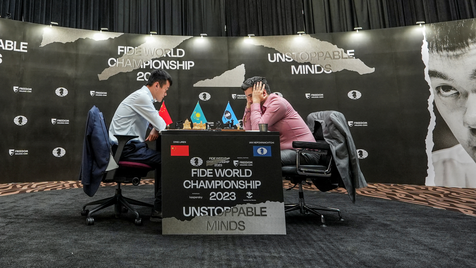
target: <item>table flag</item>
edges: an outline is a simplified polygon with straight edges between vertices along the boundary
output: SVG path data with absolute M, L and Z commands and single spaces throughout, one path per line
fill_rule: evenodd
M 165 102 L 162 102 L 159 112 L 159 114 L 164 120 L 167 126 L 168 125 L 169 125 L 173 123 L 173 122 L 171 118 L 165 105 Z

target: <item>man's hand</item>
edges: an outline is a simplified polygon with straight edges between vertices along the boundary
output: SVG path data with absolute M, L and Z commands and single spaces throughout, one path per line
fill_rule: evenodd
M 253 103 L 260 103 L 265 100 L 266 93 L 265 89 L 265 85 L 261 82 L 257 82 L 259 83 L 255 83 L 253 87 L 252 100 Z
M 157 140 L 159 136 L 159 132 L 154 128 L 152 128 L 152 130 L 150 132 L 148 137 L 147 137 L 145 141 L 153 141 Z
M 251 102 L 247 100 L 246 103 L 246 109 L 250 109 L 252 102 L 251 100 Z

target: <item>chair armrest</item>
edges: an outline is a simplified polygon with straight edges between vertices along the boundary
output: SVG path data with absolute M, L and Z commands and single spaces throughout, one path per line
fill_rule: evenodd
M 117 138 L 118 142 L 118 146 L 114 155 L 114 160 L 118 163 L 122 154 L 124 147 L 129 140 L 130 142 L 130 140 L 138 137 L 139 136 L 125 135 L 113 135 Z
M 295 169 L 297 173 L 302 176 L 306 176 L 315 177 L 317 176 L 322 177 L 331 177 L 331 167 L 332 157 L 326 161 L 328 163 L 323 165 L 319 163 L 311 164 L 301 164 L 301 156 L 308 154 L 324 155 L 325 156 L 330 153 L 330 145 L 326 141 L 322 140 L 318 140 L 315 142 L 293 141 L 292 146 L 297 149 L 296 160 L 296 165 Z
M 293 141 L 292 146 L 293 144 L 293 148 L 315 149 L 322 150 L 330 150 L 330 147 L 328 143 L 322 140 L 317 140 L 319 141 L 313 142 L 297 141 Z
M 121 156 L 124 148 L 127 142 L 132 139 L 137 137 L 139 136 L 125 135 L 113 135 L 117 138 L 118 142 L 117 148 L 113 156 L 115 167 L 116 168 L 111 169 L 109 173 L 108 171 L 106 177 L 103 181 L 113 181 L 118 165 Z

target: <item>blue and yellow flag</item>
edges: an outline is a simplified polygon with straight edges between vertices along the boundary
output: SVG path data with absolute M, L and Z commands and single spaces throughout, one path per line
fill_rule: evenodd
M 193 112 L 192 111 L 191 119 L 192 123 L 207 123 L 207 121 L 205 115 L 204 115 L 200 105 L 199 106 L 199 102 L 197 102 L 197 103 Z
M 240 124 L 229 102 L 228 103 L 222 117 L 222 122 L 225 124 L 230 122 L 234 125 Z

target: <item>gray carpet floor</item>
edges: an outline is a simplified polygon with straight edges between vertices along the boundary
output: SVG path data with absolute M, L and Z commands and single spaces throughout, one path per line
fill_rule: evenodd
M 476 217 L 456 212 L 396 201 L 363 196 L 357 196 L 357 201 L 354 205 L 346 194 L 305 191 L 307 203 L 341 208 L 345 221 L 340 222 L 335 213 L 326 213 L 327 228 L 320 226 L 318 217 L 294 212 L 286 214 L 287 236 L 256 235 L 252 236 L 162 236 L 161 223 L 149 222 L 150 209 L 140 207 L 139 211 L 143 217 L 143 226 L 135 226 L 131 215 L 127 215 L 122 219 L 115 219 L 112 207 L 97 213 L 94 225 L 87 227 L 85 217 L 80 215 L 82 205 L 93 200 L 114 195 L 115 187 L 100 187 L 97 195 L 90 199 L 81 189 L 60 190 L 0 196 L 0 267 L 473 267 L 476 262 Z M 152 202 L 153 185 L 136 186 L 123 186 L 124 196 Z M 286 202 L 294 202 L 297 198 L 297 190 L 284 191 Z

